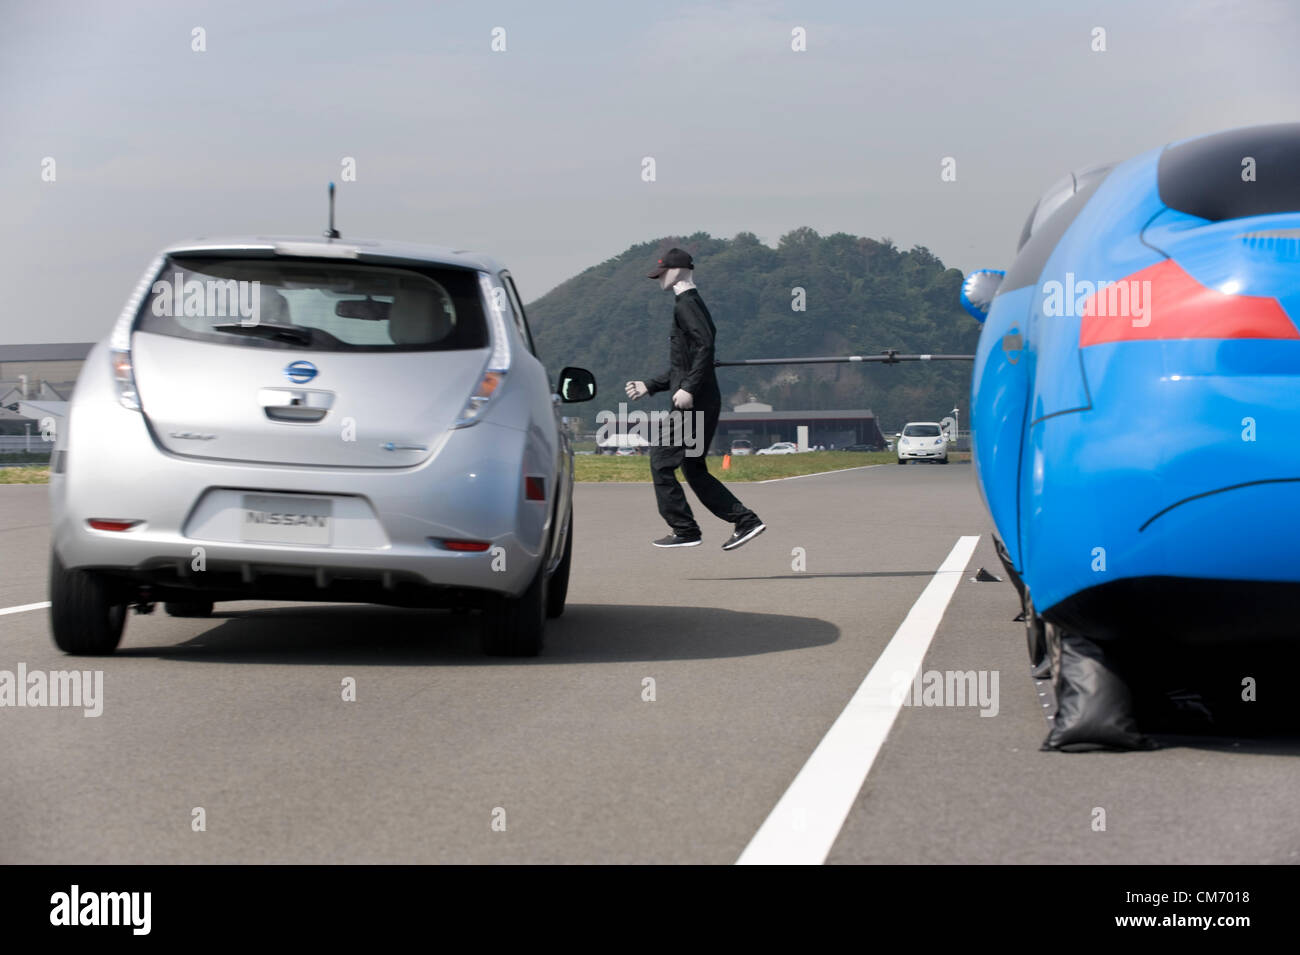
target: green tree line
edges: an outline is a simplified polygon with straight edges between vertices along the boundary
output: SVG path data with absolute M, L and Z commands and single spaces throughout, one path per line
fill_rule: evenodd
M 617 405 L 625 380 L 646 378 L 667 368 L 673 297 L 645 276 L 661 254 L 676 244 L 694 256 L 696 281 L 718 330 L 716 357 L 723 360 L 878 353 L 891 347 L 905 353 L 973 353 L 980 327 L 958 304 L 962 273 L 948 268 L 924 246 L 901 251 L 888 239 L 875 240 L 841 233 L 824 236 L 805 226 L 785 234 L 774 249 L 746 231 L 726 240 L 703 233 L 647 241 L 578 274 L 526 307 L 539 352 L 553 374 L 565 363 L 587 367 L 597 376 L 600 409 Z M 870 408 L 885 431 L 895 430 L 908 420 L 938 420 L 958 406 L 966 423 L 971 371 L 969 363 L 948 362 L 931 365 L 795 365 L 718 369 L 725 408 L 751 398 L 772 404 L 776 410 Z M 594 413 L 588 405 L 578 412 L 592 418 L 585 426 L 594 427 Z

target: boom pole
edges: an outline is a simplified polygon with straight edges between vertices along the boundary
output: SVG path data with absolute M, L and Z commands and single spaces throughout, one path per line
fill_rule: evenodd
M 883 352 L 879 355 L 862 355 L 732 360 L 715 360 L 714 367 L 755 366 L 789 364 L 864 363 L 874 362 L 888 364 L 916 361 L 974 361 L 974 355 L 941 354 L 901 354 L 891 349 Z

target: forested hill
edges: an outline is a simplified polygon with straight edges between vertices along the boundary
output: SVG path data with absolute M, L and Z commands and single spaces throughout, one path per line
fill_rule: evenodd
M 962 273 L 948 268 L 923 246 L 902 252 L 887 239 L 879 241 L 840 233 L 823 237 L 804 227 L 783 235 L 775 249 L 764 245 L 750 232 L 727 240 L 703 234 L 649 240 L 579 274 L 526 307 L 538 348 L 552 375 L 567 363 L 589 368 L 596 376 L 600 392 L 596 404 L 574 408 L 594 420 L 594 408 L 615 407 L 627 379 L 643 379 L 667 369 L 673 295 L 645 277 L 662 253 L 676 244 L 695 256 L 695 280 L 717 326 L 718 359 L 765 358 L 878 353 L 890 347 L 905 353 L 973 353 L 980 327 L 958 304 Z M 971 363 L 946 362 L 937 364 L 786 366 L 718 369 L 725 410 L 751 397 L 772 404 L 776 410 L 872 408 L 885 429 L 895 430 L 909 419 L 939 420 L 958 406 L 966 423 Z M 802 288 L 804 311 L 794 308 Z

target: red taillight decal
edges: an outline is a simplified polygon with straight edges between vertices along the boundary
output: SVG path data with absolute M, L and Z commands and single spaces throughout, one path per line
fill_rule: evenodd
M 1082 310 L 1079 345 L 1083 347 L 1110 342 L 1169 339 L 1239 339 L 1243 338 L 1298 339 L 1300 333 L 1276 299 L 1271 297 L 1229 294 L 1203 285 L 1172 260 L 1166 260 L 1129 275 L 1108 289 L 1096 292 L 1087 299 Z M 1128 289 L 1114 289 L 1125 284 Z
M 91 528 L 98 530 L 119 532 L 128 530 L 139 525 L 143 522 L 139 520 L 90 519 L 87 522 Z
M 460 540 L 443 540 L 443 546 L 448 550 L 468 552 L 480 552 L 487 551 L 490 546 L 490 542 L 484 541 Z
M 545 501 L 544 477 L 525 476 L 525 485 L 526 499 L 536 501 Z

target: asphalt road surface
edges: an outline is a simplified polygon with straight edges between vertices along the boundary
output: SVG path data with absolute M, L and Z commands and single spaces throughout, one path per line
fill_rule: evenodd
M 732 554 L 719 550 L 728 528 L 704 514 L 705 546 L 674 552 L 648 546 L 662 531 L 649 485 L 579 485 L 570 609 L 551 627 L 543 657 L 517 663 L 480 657 L 473 616 L 350 605 L 237 603 L 203 621 L 132 615 L 116 656 L 70 659 L 52 646 L 44 609 L 0 613 L 0 670 L 103 669 L 103 714 L 52 708 L 0 708 L 0 863 L 460 862 L 648 862 L 825 861 L 833 863 L 1294 863 L 1300 860 L 1300 819 L 1294 811 L 1300 743 L 1286 739 L 1185 738 L 1153 753 L 1040 753 L 1047 722 L 1028 665 L 1013 587 L 969 580 L 979 565 L 1000 572 L 969 464 L 887 466 L 738 487 L 738 495 L 770 524 L 767 533 Z M 0 486 L 0 611 L 46 600 L 48 516 L 44 486 Z M 916 664 L 928 670 L 998 673 L 996 707 L 902 706 L 881 699 L 881 684 Z M 344 679 L 356 680 L 356 702 L 342 700 Z M 191 824 L 201 806 L 206 830 Z

